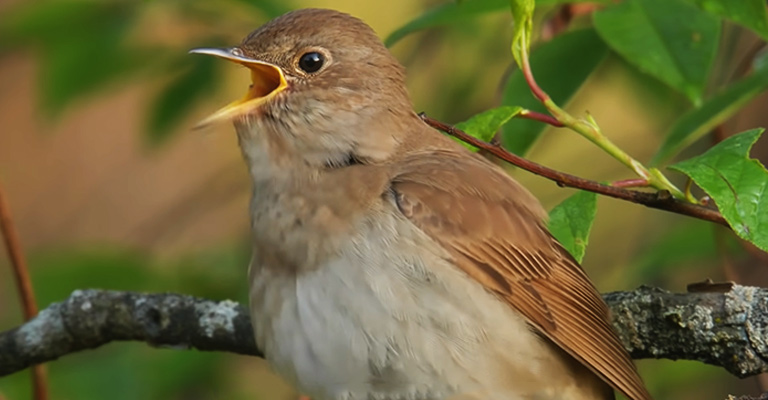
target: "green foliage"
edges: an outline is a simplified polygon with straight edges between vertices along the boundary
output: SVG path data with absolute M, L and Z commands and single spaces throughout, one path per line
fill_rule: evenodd
M 110 26 L 116 24 L 124 28 L 129 19 L 135 16 L 135 9 L 131 7 L 130 3 L 122 1 L 108 2 L 93 0 L 61 1 L 48 0 L 23 5 L 13 8 L 0 18 L 0 31 L 2 35 L 4 47 L 34 44 L 53 41 L 66 40 L 68 36 L 86 37 L 87 35 L 111 30 Z
M 39 86 L 41 107 L 49 117 L 56 117 L 68 106 L 86 97 L 151 72 L 158 78 L 168 77 L 168 83 L 152 102 L 147 114 L 146 133 L 151 143 L 159 143 L 168 137 L 176 126 L 205 93 L 211 93 L 221 75 L 213 61 L 189 57 L 186 51 L 203 43 L 192 41 L 187 45 L 152 42 L 135 29 L 145 21 L 149 7 L 144 2 L 92 0 L 46 0 L 19 4 L 0 17 L 0 46 L 5 49 L 22 46 L 34 48 L 39 58 L 40 81 Z M 220 29 L 220 21 L 206 9 L 203 2 L 187 2 L 165 1 L 163 5 L 171 8 L 173 14 L 187 19 L 185 25 L 211 25 L 213 29 Z M 223 9 L 228 3 L 244 5 L 270 18 L 291 10 L 288 2 L 274 0 L 228 0 L 219 4 Z M 223 44 L 221 38 L 210 34 L 204 41 Z
M 713 76 L 712 65 L 720 47 L 721 24 L 726 20 L 742 25 L 764 38 L 768 38 L 768 13 L 762 0 L 626 0 L 621 2 L 599 1 L 605 4 L 593 14 L 593 28 L 567 30 L 542 43 L 535 43 L 537 30 L 532 27 L 535 5 L 549 7 L 571 1 L 555 0 L 473 0 L 443 3 L 423 13 L 390 34 L 385 43 L 390 46 L 410 33 L 439 26 L 458 25 L 484 14 L 495 12 L 510 13 L 514 24 L 511 40 L 513 57 L 520 64 L 524 50 L 531 44 L 530 65 L 536 81 L 556 105 L 566 104 L 612 50 L 622 56 L 631 66 L 652 76 L 690 99 L 693 104 L 670 128 L 652 162 L 654 166 L 673 158 L 682 150 L 731 117 L 753 99 L 768 90 L 768 70 L 755 60 L 753 73 L 732 82 L 722 76 Z M 202 43 L 197 38 L 188 44 L 160 44 L 137 40 L 136 27 L 144 21 L 146 7 L 141 3 L 124 1 L 74 0 L 46 0 L 21 4 L 0 17 L 0 47 L 5 48 L 27 46 L 35 49 L 40 58 L 40 97 L 44 109 L 53 117 L 77 99 L 115 85 L 120 79 L 135 77 L 143 72 L 154 71 L 164 86 L 148 104 L 146 131 L 151 143 L 164 141 L 195 104 L 217 86 L 221 74 L 214 59 L 186 57 L 186 50 Z M 515 118 L 522 109 L 547 114 L 547 108 L 530 94 L 529 82 L 518 68 L 503 83 L 501 106 L 472 117 L 458 127 L 487 142 L 500 128 L 502 144 L 513 153 L 526 154 L 547 125 L 537 121 Z M 757 174 L 757 164 L 747 161 L 726 166 L 712 160 L 713 152 L 703 156 L 678 164 L 677 169 L 695 175 L 694 180 L 707 192 L 718 186 L 701 175 L 708 169 L 740 166 Z M 209 20 L 200 2 L 168 2 L 166 4 L 190 23 L 219 26 L 219 20 Z M 278 0 L 227 0 L 230 5 L 243 5 L 269 18 L 293 8 Z M 761 241 L 752 223 L 735 207 L 723 212 L 743 238 Z M 739 191 L 752 189 L 734 184 L 727 170 L 716 171 L 733 191 L 731 200 L 755 195 Z M 729 204 L 716 189 L 711 195 L 721 207 Z M 224 42 L 220 36 L 209 34 L 205 42 Z M 589 25 L 589 21 L 580 21 L 577 26 Z
M 175 398 L 217 399 L 230 393 L 223 385 L 222 371 L 225 371 L 227 356 L 221 353 L 165 350 L 154 348 L 143 343 L 124 342 L 117 344 L 108 345 L 92 351 L 72 354 L 59 360 L 48 363 L 50 392 L 54 394 L 53 398 L 69 399 L 160 400 Z M 9 398 L 19 399 L 28 398 L 30 385 L 27 373 L 19 373 L 0 379 L 0 391 Z
M 64 299 L 77 289 L 93 288 L 147 292 L 176 292 L 216 299 L 229 299 L 246 302 L 247 288 L 244 279 L 250 254 L 250 247 L 246 242 L 226 246 L 201 249 L 170 260 L 160 262 L 143 253 L 112 245 L 102 245 L 92 248 L 58 250 L 32 253 L 29 260 L 35 292 L 41 308 Z M 228 356 L 221 353 L 166 350 L 162 351 L 142 343 L 119 343 L 105 346 L 93 351 L 73 354 L 48 364 L 51 390 L 57 398 L 90 399 L 162 399 L 194 397 L 204 399 L 233 398 L 231 388 L 224 387 Z M 0 391 L 9 398 L 26 398 L 29 391 L 29 374 L 19 373 L 0 379 Z M 18 322 L 0 321 L 1 326 L 13 326 Z M 6 299 L 0 296 L 0 302 Z
M 220 61 L 212 57 L 196 57 L 187 61 L 188 67 L 167 85 L 152 102 L 148 110 L 149 116 L 149 125 L 147 131 L 150 139 L 156 142 L 163 141 L 172 131 L 172 127 L 182 119 L 193 106 L 207 94 L 212 92 L 220 80 L 221 74 L 217 71 Z
M 761 249 L 768 251 L 768 172 L 760 162 L 749 158 L 749 151 L 764 129 L 753 129 L 728 138 L 701 155 L 678 163 L 670 167 L 687 175 L 715 201 L 723 215 L 738 236 L 753 243 Z
M 552 234 L 577 261 L 581 262 L 584 256 L 594 218 L 596 214 L 597 202 L 597 197 L 595 193 L 584 191 L 578 191 L 578 192 L 564 200 L 550 211 L 548 227 Z
M 74 290 L 86 288 L 95 288 L 121 290 L 163 290 L 157 285 L 147 259 L 144 255 L 115 247 L 104 246 L 98 249 L 86 250 L 79 250 L 75 249 L 37 253 L 29 260 L 33 271 L 41 271 L 32 276 L 35 291 L 38 295 L 38 302 L 42 306 L 61 300 L 69 296 Z
M 665 137 L 664 141 L 650 163 L 657 164 L 670 158 L 686 147 L 702 137 L 737 113 L 743 106 L 768 89 L 768 68 L 764 68 L 724 89 L 719 93 L 704 102 L 701 107 L 692 109 L 677 120 Z
M 510 5 L 514 8 L 519 5 L 525 5 L 518 0 L 469 0 L 465 1 L 449 1 L 434 7 L 428 10 L 389 34 L 384 41 L 386 46 L 390 47 L 408 35 L 426 29 L 449 25 L 458 25 L 468 20 L 490 12 L 510 10 Z M 543 6 L 565 3 L 575 3 L 588 0 L 532 0 L 526 1 L 529 11 L 533 10 L 532 5 Z M 611 0 L 596 0 L 595 3 L 607 3 Z
M 696 8 L 683 0 L 627 0 L 606 8 L 594 14 L 595 28 L 608 45 L 632 64 L 683 93 L 696 105 L 701 102 L 707 80 L 718 46 L 721 23 L 717 18 Z
M 492 11 L 496 11 L 507 9 L 509 5 L 509 0 L 473 0 L 471 1 L 449 2 L 435 7 L 431 9 L 392 32 L 384 41 L 385 45 L 390 47 L 409 34 L 422 30 L 435 27 L 452 24 L 457 24 L 467 20 Z
M 606 56 L 608 49 L 593 29 L 582 29 L 560 35 L 533 50 L 530 60 L 531 67 L 540 86 L 559 104 L 566 104 Z M 514 119 L 502 129 L 502 142 L 506 149 L 519 155 L 524 155 L 539 137 L 546 125 L 538 121 Z M 524 76 L 520 70 L 515 70 L 508 79 L 502 94 L 502 105 L 518 105 L 526 109 L 547 114 L 546 108 L 532 96 Z
M 243 278 L 248 262 L 249 246 L 236 245 L 200 250 L 169 261 L 160 262 L 143 253 L 112 245 L 105 245 L 83 249 L 64 249 L 32 253 L 29 260 L 35 292 L 41 308 L 64 299 L 77 289 L 93 288 L 147 292 L 176 292 L 218 299 L 230 298 L 242 302 L 247 295 L 247 288 Z M 164 399 L 193 397 L 203 399 L 232 398 L 232 390 L 224 387 L 227 355 L 219 353 L 166 350 L 162 351 L 142 343 L 122 343 L 103 346 L 93 351 L 73 354 L 48 364 L 51 392 L 58 398 L 87 399 Z M 0 391 L 9 398 L 27 398 L 29 391 L 29 374 L 19 373 L 0 379 Z M 0 321 L 5 328 L 15 325 L 18 321 Z M 15 293 L 11 289 L 7 299 Z M 0 302 L 6 299 L 0 296 Z
M 711 270 L 721 262 L 722 253 L 725 248 L 730 254 L 739 252 L 735 237 L 727 234 L 726 230 L 722 229 L 720 239 L 716 235 L 716 231 L 720 228 L 708 222 L 689 218 L 681 219 L 679 222 L 662 230 L 652 236 L 642 238 L 648 243 L 642 243 L 636 257 L 632 261 L 628 273 L 622 275 L 629 282 L 641 281 L 653 285 L 657 282 L 669 281 L 670 271 L 674 271 L 674 276 L 681 276 L 675 280 L 681 284 L 688 283 L 692 280 L 698 280 L 702 276 L 711 276 Z M 729 235 L 733 240 L 725 240 Z M 684 277 L 692 277 L 689 281 Z
M 79 98 L 97 91 L 120 78 L 140 70 L 144 58 L 152 56 L 148 49 L 130 48 L 125 44 L 126 36 L 136 17 L 136 7 L 126 2 L 83 1 L 48 1 L 28 3 L 4 15 L 0 22 L 0 36 L 6 37 L 5 46 L 27 44 L 37 48 L 40 59 L 40 91 L 43 108 L 49 115 L 54 116 L 61 112 L 66 105 Z
M 541 30 L 531 22 L 550 17 L 546 12 L 533 13 L 533 5 L 551 7 L 567 0 L 465 0 L 442 2 L 391 33 L 385 42 L 389 47 L 411 33 L 440 26 L 460 26 L 487 13 L 508 13 L 515 23 L 513 37 L 499 37 L 499 42 L 517 44 L 507 62 L 513 68 L 508 78 L 498 77 L 502 89 L 500 106 L 473 116 L 456 126 L 481 140 L 490 141 L 500 128 L 503 145 L 512 152 L 525 155 L 547 125 L 537 121 L 516 118 L 522 109 L 547 113 L 547 108 L 534 98 L 522 72 L 513 66 L 531 41 L 530 66 L 538 84 L 559 105 L 565 105 L 613 51 L 628 62 L 620 67 L 642 71 L 693 102 L 668 130 L 652 163 L 661 164 L 679 155 L 680 151 L 721 125 L 768 88 L 767 58 L 741 60 L 721 38 L 721 28 L 725 20 L 745 27 L 764 39 L 768 38 L 768 19 L 764 0 L 605 0 L 592 19 L 575 16 L 572 26 L 543 41 L 538 36 Z M 147 104 L 146 138 L 153 144 L 167 140 L 175 127 L 205 94 L 211 94 L 221 81 L 221 64 L 212 58 L 186 56 L 187 49 L 205 44 L 231 44 L 225 33 L 227 18 L 212 13 L 203 1 L 46 0 L 20 3 L 0 15 L 0 49 L 32 48 L 39 59 L 39 95 L 44 111 L 55 117 L 72 104 L 97 92 L 151 76 L 163 86 Z M 177 291 L 214 298 L 245 300 L 247 283 L 242 279 L 248 255 L 248 245 L 199 252 L 163 264 L 139 253 L 118 249 L 58 252 L 32 258 L 34 282 L 41 306 L 63 299 L 76 289 L 91 287 L 147 291 Z M 120 345 L 66 358 L 51 364 L 52 391 L 61 398 L 221 398 L 221 394 L 204 392 L 221 383 L 221 356 L 203 353 L 159 351 L 140 345 Z M 729 138 L 702 155 L 670 167 L 688 176 L 712 198 L 738 235 L 768 251 L 768 210 L 764 193 L 768 192 L 768 174 L 761 164 L 747 155 L 762 131 L 757 129 Z M 696 221 L 661 230 L 655 243 L 632 263 L 644 279 L 659 279 L 669 272 L 667 267 L 688 264 L 688 274 L 700 262 L 714 258 L 722 246 L 734 246 L 735 237 L 723 245 L 706 223 Z M 549 226 L 553 234 L 578 261 L 583 258 L 596 210 L 596 194 L 579 191 L 551 210 Z M 279 0 L 228 0 L 216 3 L 218 7 L 255 12 L 253 26 L 294 8 Z M 142 30 L 149 16 L 160 8 L 174 16 L 173 25 L 194 27 L 164 44 Z M 28 391 L 27 374 L 18 374 L 0 381 L 0 387 L 9 398 L 20 398 Z M 739 71 L 734 65 L 753 65 L 752 70 L 732 78 L 727 71 Z M 712 67 L 715 59 L 724 60 L 724 72 Z M 474 82 L 446 83 L 473 87 Z
M 512 54 L 518 66 L 522 69 L 524 57 L 526 58 L 530 48 L 533 26 L 533 14 L 535 6 L 534 0 L 510 0 L 511 10 L 514 21 L 514 25 L 511 43 Z
M 457 128 L 474 137 L 480 140 L 487 142 L 491 141 L 498 130 L 521 111 L 521 107 L 501 106 L 501 107 L 489 110 L 476 115 L 469 119 L 456 125 Z M 477 148 L 461 141 L 458 142 L 473 151 L 477 151 Z
M 768 11 L 764 0 L 686 0 L 693 3 L 710 14 L 723 17 L 740 24 L 752 30 L 764 39 L 768 39 Z

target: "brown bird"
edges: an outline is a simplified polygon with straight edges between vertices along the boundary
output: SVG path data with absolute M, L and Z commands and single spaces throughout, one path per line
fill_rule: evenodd
M 611 399 L 615 388 L 633 400 L 650 399 L 634 365 L 609 324 L 608 308 L 578 264 L 545 229 L 545 210 L 528 191 L 494 165 L 429 127 L 414 113 L 404 82 L 404 69 L 363 21 L 332 10 L 305 9 L 283 15 L 252 32 L 239 46 L 226 49 L 197 49 L 192 52 L 214 55 L 248 67 L 253 82 L 246 96 L 207 118 L 203 124 L 232 119 L 254 185 L 252 202 L 253 256 L 250 268 L 250 304 L 257 344 L 273 367 L 313 400 L 412 400 Z

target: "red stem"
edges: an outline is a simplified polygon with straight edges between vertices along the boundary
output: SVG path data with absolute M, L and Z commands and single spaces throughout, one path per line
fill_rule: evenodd
M 610 186 L 623 188 L 640 187 L 645 187 L 649 186 L 648 180 L 641 178 L 637 178 L 633 179 L 628 179 L 614 182 Z
M 535 120 L 546 123 L 552 126 L 557 127 L 564 127 L 565 125 L 553 117 L 548 115 L 528 110 L 522 110 L 516 117 L 527 119 Z
M 530 88 L 532 93 L 539 101 L 543 103 L 549 99 L 549 96 L 539 87 L 534 78 L 532 72 L 527 54 L 521 54 L 522 62 L 522 71 L 524 75 L 526 81 Z M 526 53 L 526 49 L 521 49 L 521 53 Z M 521 44 L 521 48 L 525 45 Z
M 15 281 L 19 292 L 20 299 L 23 309 L 25 319 L 29 320 L 35 316 L 38 312 L 25 257 L 23 253 L 18 234 L 15 228 L 11 217 L 10 210 L 1 187 L 0 189 L 0 227 L 14 274 Z M 37 365 L 32 369 L 33 385 L 33 398 L 36 400 L 44 400 L 48 399 L 48 395 L 46 373 L 44 365 Z

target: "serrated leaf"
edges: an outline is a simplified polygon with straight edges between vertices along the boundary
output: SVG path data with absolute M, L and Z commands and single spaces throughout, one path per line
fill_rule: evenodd
M 691 110 L 678 119 L 674 125 L 666 135 L 664 141 L 651 161 L 651 165 L 656 165 L 672 157 L 684 148 L 695 142 L 717 126 L 724 122 L 740 110 L 743 106 L 768 89 L 768 68 L 756 71 L 751 75 L 729 86 L 704 103 L 700 108 L 696 108 Z
M 545 90 L 556 103 L 562 106 L 570 99 L 608 54 L 607 46 L 592 29 L 582 29 L 563 34 L 534 49 L 530 58 L 531 68 L 538 84 Z M 514 119 L 504 126 L 501 137 L 504 148 L 519 155 L 525 155 L 547 125 L 538 121 L 519 119 Z M 518 105 L 526 109 L 547 114 L 546 108 L 531 95 L 530 89 L 521 71 L 516 69 L 510 76 L 504 88 L 502 96 L 502 105 Z
M 178 123 L 194 104 L 202 98 L 205 93 L 209 93 L 215 86 L 219 76 L 217 72 L 217 60 L 212 57 L 194 57 L 187 61 L 190 67 L 167 85 L 164 89 L 154 100 L 149 108 L 148 127 L 147 131 L 149 138 L 152 142 L 157 143 L 167 139 L 172 130 L 174 124 Z
M 511 50 L 518 67 L 522 68 L 523 62 L 523 50 L 529 54 L 532 33 L 533 15 L 535 4 L 534 0 L 510 0 L 511 11 L 513 16 L 514 22 Z
M 452 2 L 440 5 L 427 11 L 421 15 L 392 32 L 385 40 L 385 45 L 389 47 L 407 35 L 420 30 L 445 25 L 458 23 L 478 16 L 490 12 L 508 8 L 509 0 L 470 0 L 472 1 Z
M 721 26 L 719 19 L 682 0 L 627 0 L 613 5 L 595 13 L 593 19 L 595 27 L 605 42 L 630 63 L 684 94 L 695 104 L 700 104 L 709 73 L 715 57 L 720 36 Z
M 577 261 L 581 262 L 584 256 L 591 229 L 596 213 L 597 197 L 595 193 L 584 191 L 579 191 L 566 199 L 551 210 L 549 214 L 549 229 L 552 234 Z
M 509 121 L 521 111 L 521 107 L 502 106 L 475 115 L 466 121 L 456 124 L 457 128 L 474 137 L 480 140 L 487 142 L 491 141 L 493 137 L 500 128 Z M 477 151 L 477 148 L 459 140 L 459 142 L 472 151 Z
M 749 158 L 749 151 L 764 129 L 753 129 L 727 138 L 701 155 L 669 167 L 687 175 L 715 201 L 720 211 L 737 235 L 768 252 L 768 172 L 758 160 Z
M 768 39 L 768 9 L 764 0 L 688 0 L 696 5 L 708 13 L 726 18 L 750 29 L 759 35 L 764 39 Z

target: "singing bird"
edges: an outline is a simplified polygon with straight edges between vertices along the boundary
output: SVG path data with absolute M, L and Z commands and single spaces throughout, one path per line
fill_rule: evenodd
M 634 365 L 610 325 L 608 309 L 580 266 L 547 231 L 544 210 L 535 197 L 498 167 L 426 125 L 414 111 L 404 82 L 404 70 L 368 25 L 356 18 L 333 10 L 303 9 L 280 16 L 249 34 L 239 46 L 223 49 L 196 49 L 191 52 L 213 55 L 249 68 L 252 82 L 246 95 L 205 119 L 202 124 L 233 121 L 254 188 L 250 207 L 253 254 L 249 270 L 250 308 L 257 345 L 275 370 L 313 400 L 482 400 L 611 399 L 615 388 L 633 400 L 651 399 Z

